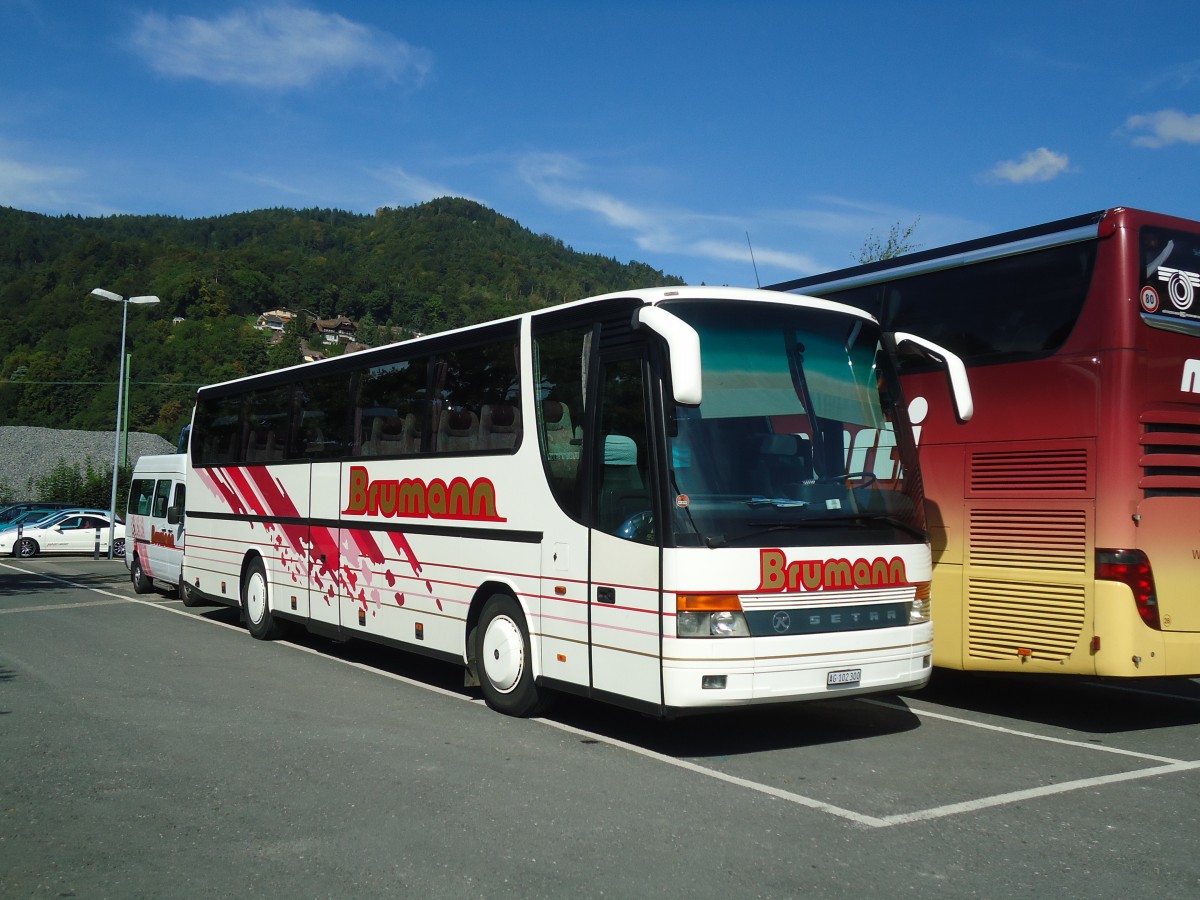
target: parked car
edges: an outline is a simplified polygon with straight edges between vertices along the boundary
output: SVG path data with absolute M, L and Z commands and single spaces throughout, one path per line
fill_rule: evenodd
M 23 514 L 13 521 L 0 526 L 0 533 L 35 527 L 45 527 L 57 524 L 64 519 L 74 515 L 93 513 L 108 516 L 108 509 L 72 507 L 50 511 L 44 510 L 30 511 Z M 117 522 L 122 521 L 119 515 Z
M 50 511 L 74 507 L 76 504 L 56 502 L 30 501 L 24 501 L 0 506 L 0 524 L 6 524 L 25 514 L 40 511 Z
M 6 553 L 23 558 L 31 558 L 43 553 L 92 553 L 97 545 L 97 528 L 100 552 L 107 554 L 111 521 L 107 513 L 84 513 L 69 516 L 57 523 L 43 528 L 34 525 L 24 528 L 18 537 L 18 531 L 0 532 L 0 554 Z M 113 538 L 113 556 L 123 558 L 125 551 L 125 526 L 119 523 L 115 527 Z

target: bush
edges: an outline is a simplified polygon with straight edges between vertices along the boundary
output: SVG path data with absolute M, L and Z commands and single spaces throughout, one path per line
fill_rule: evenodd
M 36 499 L 51 502 L 62 502 L 100 509 L 108 509 L 111 497 L 112 467 L 107 465 L 102 471 L 96 471 L 89 460 L 83 470 L 78 464 L 72 466 L 60 458 L 48 474 L 36 480 Z M 132 469 L 125 467 L 118 472 L 118 512 L 122 508 L 123 500 L 127 493 Z

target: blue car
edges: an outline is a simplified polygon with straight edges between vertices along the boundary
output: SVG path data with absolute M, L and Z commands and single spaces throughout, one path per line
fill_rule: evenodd
M 73 508 L 76 504 L 58 502 L 26 501 L 0 506 L 0 525 L 5 525 L 31 513 L 38 513 L 47 514 L 56 510 Z

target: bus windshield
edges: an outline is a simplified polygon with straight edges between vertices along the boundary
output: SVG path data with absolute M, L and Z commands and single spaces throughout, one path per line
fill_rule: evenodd
M 668 422 L 669 499 L 674 510 L 673 529 L 677 546 L 773 546 L 784 538 L 778 532 L 803 532 L 804 543 L 825 545 L 925 540 L 925 530 L 914 448 L 897 420 L 901 408 L 898 384 L 875 322 L 834 312 L 777 304 L 668 301 L 662 306 L 688 323 L 700 334 L 704 393 L 699 406 L 675 406 Z

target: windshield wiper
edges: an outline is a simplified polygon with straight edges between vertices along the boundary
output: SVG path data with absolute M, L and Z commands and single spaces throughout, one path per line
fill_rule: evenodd
M 845 522 L 845 519 L 835 519 L 831 516 L 821 518 L 806 518 L 787 521 L 763 522 L 750 522 L 751 529 L 730 537 L 726 535 L 716 535 L 704 539 L 707 546 L 714 549 L 725 545 L 731 542 L 739 542 L 753 536 L 767 532 L 795 530 L 817 525 L 826 525 L 831 521 Z
M 810 505 L 808 501 L 788 498 L 776 498 L 754 497 L 744 501 L 746 505 L 755 508 L 769 506 L 782 509 L 795 508 L 805 508 Z

